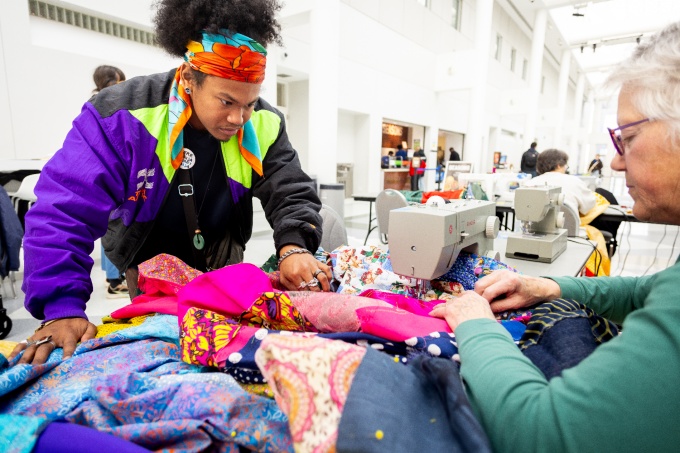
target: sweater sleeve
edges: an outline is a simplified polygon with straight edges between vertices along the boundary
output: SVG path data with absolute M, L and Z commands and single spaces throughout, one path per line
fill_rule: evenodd
M 653 275 L 644 277 L 605 277 L 595 278 L 573 277 L 550 277 L 560 286 L 563 298 L 573 299 L 586 305 L 602 316 L 615 322 L 621 324 L 629 313 L 642 307 L 647 296 L 651 290 L 656 277 Z
M 92 291 L 91 272 L 93 261 L 90 255 L 94 247 L 94 241 L 106 232 L 109 213 L 124 196 L 125 184 L 125 165 L 114 148 L 115 137 L 111 137 L 96 110 L 88 103 L 74 121 L 62 147 L 44 167 L 35 190 L 38 202 L 26 213 L 26 231 L 24 239 L 25 273 L 23 289 L 26 294 L 25 307 L 35 318 L 48 320 L 65 317 L 86 317 L 84 309 Z
M 480 319 L 461 323 L 455 332 L 461 359 L 461 372 L 471 401 L 496 451 L 603 451 L 666 451 L 675 447 L 680 441 L 680 431 L 676 429 L 679 419 L 680 387 L 676 383 L 680 370 L 680 306 L 677 302 L 677 281 L 680 276 L 680 266 L 676 265 L 658 275 L 651 285 L 648 279 L 615 279 L 595 287 L 580 286 L 578 281 L 565 282 L 563 297 L 592 294 L 598 305 L 605 306 L 605 298 L 631 306 L 644 287 L 649 289 L 642 306 L 626 317 L 621 335 L 600 346 L 587 358 L 548 382 L 540 371 L 521 353 L 501 326 L 492 320 Z M 617 299 L 632 289 L 622 302 Z
M 260 178 L 254 187 L 254 194 L 262 203 L 265 214 L 274 231 L 274 240 L 277 253 L 285 244 L 294 244 L 307 249 L 314 253 L 320 244 L 322 232 L 322 220 L 320 215 L 321 203 L 317 195 L 315 185 L 309 176 L 302 170 L 297 153 L 290 143 L 286 131 L 283 116 L 277 112 L 281 119 L 279 135 L 268 151 L 263 161 L 264 178 Z

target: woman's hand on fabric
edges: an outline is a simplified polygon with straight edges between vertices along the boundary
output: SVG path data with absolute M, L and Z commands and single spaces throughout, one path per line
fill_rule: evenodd
M 474 319 L 490 319 L 495 320 L 495 317 L 491 309 L 487 300 L 473 291 L 467 291 L 460 296 L 441 304 L 436 305 L 430 313 L 431 316 L 445 319 L 454 332 L 458 325 L 466 321 Z
M 291 291 L 331 291 L 330 283 L 332 279 L 332 274 L 329 266 L 319 261 L 310 254 L 292 254 L 280 263 L 280 281 L 285 288 Z
M 39 365 L 45 363 L 49 357 L 52 351 L 58 348 L 63 348 L 63 359 L 67 359 L 72 356 L 78 343 L 89 340 L 95 337 L 97 332 L 96 326 L 84 318 L 64 318 L 56 320 L 41 328 L 28 338 L 17 345 L 9 356 L 10 361 L 22 351 L 25 351 L 18 364 L 26 364 Z
M 530 306 L 542 301 L 555 299 L 561 296 L 560 286 L 554 280 L 543 278 L 526 276 L 507 270 L 500 270 L 493 272 L 477 281 L 474 291 L 488 301 L 492 311 L 496 313 Z

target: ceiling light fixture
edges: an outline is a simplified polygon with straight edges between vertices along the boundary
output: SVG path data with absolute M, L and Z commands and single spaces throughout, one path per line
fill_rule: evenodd
M 588 5 L 588 3 L 582 3 L 580 4 L 575 4 L 574 7 L 574 11 L 572 14 L 572 16 L 577 17 L 584 17 L 584 13 L 580 11 L 582 10 L 580 9 L 587 7 Z

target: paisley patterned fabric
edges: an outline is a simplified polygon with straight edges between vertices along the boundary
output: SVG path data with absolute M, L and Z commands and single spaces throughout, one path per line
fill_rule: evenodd
M 354 375 L 366 352 L 364 348 L 339 341 L 334 341 L 316 337 L 311 338 L 270 335 L 263 342 L 255 357 L 256 362 L 272 388 L 276 401 L 288 417 L 295 450 L 307 452 L 319 452 L 334 451 L 338 428 L 343 409 Z
M 17 365 L 18 357 L 0 372 L 0 411 L 3 415 L 21 415 L 52 420 L 61 419 L 107 432 L 152 450 L 239 452 L 241 448 L 264 452 L 293 451 L 286 417 L 272 400 L 245 392 L 230 376 L 182 362 L 177 342 L 178 332 L 176 316 L 159 315 L 147 318 L 141 325 L 118 331 L 106 337 L 91 340 L 79 345 L 72 358 L 62 361 L 62 349 L 55 350 L 43 366 Z

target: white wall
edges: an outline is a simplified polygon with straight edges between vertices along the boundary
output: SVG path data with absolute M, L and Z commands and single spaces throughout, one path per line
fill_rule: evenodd
M 28 1 L 3 2 L 3 12 L 0 18 L 0 63 L 4 66 L 0 80 L 0 134 L 3 138 L 3 145 L 0 149 L 0 158 L 38 158 L 50 155 L 59 149 L 72 121 L 78 114 L 83 104 L 91 95 L 94 84 L 92 80 L 92 72 L 99 64 L 109 64 L 120 67 L 128 78 L 138 75 L 164 71 L 180 64 L 157 48 L 51 21 L 28 15 Z M 108 15 L 113 19 L 118 13 L 130 25 L 149 28 L 149 1 L 123 0 L 115 3 L 107 1 Z M 75 5 L 92 3 L 82 0 Z M 137 25 L 133 20 L 135 16 L 139 19 Z
M 326 94 L 338 107 L 338 137 L 323 150 L 341 162 L 352 161 L 355 165 L 355 190 L 377 190 L 380 186 L 380 166 L 381 122 L 385 118 L 422 126 L 429 131 L 450 131 L 464 135 L 469 131 L 470 91 L 474 83 L 469 68 L 475 32 L 475 0 L 463 0 L 461 30 L 454 30 L 448 21 L 435 13 L 440 10 L 445 15 L 447 0 L 436 0 L 431 11 L 412 0 L 341 0 L 338 17 L 341 38 L 337 56 L 339 88 Z M 43 157 L 56 151 L 93 87 L 91 73 L 98 64 L 110 64 L 121 67 L 128 77 L 169 70 L 180 63 L 156 48 L 29 16 L 27 1 L 16 0 L 3 3 L 3 13 L 0 17 L 0 64 L 6 69 L 0 72 L 0 132 L 4 146 L 0 148 L 0 158 Z M 494 150 L 508 155 L 508 162 L 517 164 L 530 139 L 523 136 L 527 106 L 527 81 L 522 79 L 522 61 L 531 57 L 531 41 L 522 26 L 496 3 L 490 33 L 494 43 L 496 33 L 503 35 L 503 48 L 500 62 L 490 57 L 485 109 L 485 135 L 482 150 L 467 150 L 457 147 L 467 160 L 482 152 L 482 162 L 491 163 Z M 290 140 L 299 153 L 304 170 L 312 174 L 331 174 L 328 168 L 310 168 L 309 134 L 310 0 L 289 0 L 282 17 L 284 46 L 275 56 L 278 72 L 292 75 L 287 91 L 287 121 Z M 88 0 L 59 1 L 68 7 L 151 31 L 152 0 L 121 0 L 99 4 Z M 544 55 L 545 91 L 540 97 L 537 130 L 541 142 L 550 143 L 555 125 L 559 71 L 552 56 Z M 572 75 L 567 93 L 564 133 L 572 136 L 567 152 L 574 152 L 583 145 L 574 137 L 581 128 L 572 121 L 579 106 L 574 100 L 575 85 Z M 510 54 L 513 47 L 516 51 L 515 71 L 510 70 Z M 436 137 L 425 137 L 430 143 L 422 143 L 426 151 L 436 142 Z M 275 103 L 276 99 L 263 93 L 269 102 Z M 324 165 L 323 160 L 314 159 L 315 165 Z M 599 142 L 602 136 L 592 135 Z

